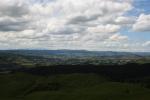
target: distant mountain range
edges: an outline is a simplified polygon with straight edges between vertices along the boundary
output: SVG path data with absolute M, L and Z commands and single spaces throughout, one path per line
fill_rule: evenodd
M 0 50 L 0 53 L 7 54 L 23 55 L 28 56 L 51 56 L 49 55 L 56 56 L 60 56 L 75 57 L 141 57 L 150 56 L 150 52 L 122 52 L 106 51 L 94 51 L 78 50 Z

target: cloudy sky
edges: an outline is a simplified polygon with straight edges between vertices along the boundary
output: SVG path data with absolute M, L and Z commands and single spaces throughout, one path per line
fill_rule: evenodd
M 0 49 L 82 49 L 89 50 L 112 51 L 150 51 L 150 1 L 148 0 L 0 0 Z

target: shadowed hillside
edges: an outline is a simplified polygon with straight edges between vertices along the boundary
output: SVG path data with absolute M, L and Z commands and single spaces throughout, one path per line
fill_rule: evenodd
M 150 66 L 150 59 L 148 55 L 146 56 L 142 53 L 138 54 L 130 53 L 104 52 L 99 52 L 79 51 L 45 51 L 47 52 L 41 51 L 19 51 L 15 50 L 13 51 L 0 51 L 0 100 L 61 100 L 120 100 L 149 100 L 150 98 Z

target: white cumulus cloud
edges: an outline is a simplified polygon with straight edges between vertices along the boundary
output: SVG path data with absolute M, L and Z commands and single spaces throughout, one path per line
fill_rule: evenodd
M 148 31 L 149 33 L 150 29 L 150 13 L 149 15 L 141 14 L 134 25 L 133 26 L 133 30 L 137 32 L 147 32 Z
M 120 31 L 125 26 L 132 25 L 136 20 L 131 16 L 127 16 L 126 13 L 134 8 L 133 5 L 133 0 L 1 0 L 0 3 L 0 45 L 1 49 L 8 48 L 34 48 L 57 49 L 85 49 L 104 50 L 108 49 L 109 50 L 113 50 L 118 47 L 120 50 L 128 47 L 124 40 L 128 40 L 128 36 L 122 35 Z M 142 15 L 138 18 L 136 22 L 133 26 L 133 30 L 138 31 L 149 31 L 149 15 Z

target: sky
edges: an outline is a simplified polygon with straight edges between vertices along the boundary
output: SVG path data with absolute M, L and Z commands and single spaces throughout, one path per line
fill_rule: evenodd
M 119 51 L 142 52 L 150 52 L 150 0 L 1 0 L 0 3 L 0 49 L 4 50 L 5 49 L 47 49 L 51 50 L 62 49 L 84 50 L 109 51 Z

